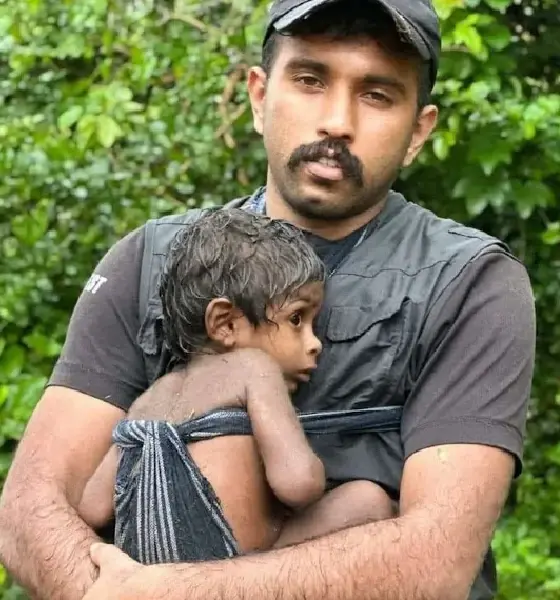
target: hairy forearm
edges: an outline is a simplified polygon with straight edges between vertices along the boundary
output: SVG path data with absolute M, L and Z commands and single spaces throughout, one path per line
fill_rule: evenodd
M 157 590 L 165 590 L 167 600 L 301 600 L 466 600 L 487 551 L 510 485 L 513 469 L 513 457 L 497 448 L 469 445 L 448 446 L 425 449 L 411 457 L 405 467 L 400 499 L 401 517 L 344 530 L 297 546 L 202 566 L 190 565 L 169 566 L 151 571 L 157 583 Z
M 89 556 L 90 544 L 100 539 L 78 516 L 76 512 L 69 504 L 62 491 L 54 485 L 28 481 L 26 485 L 26 491 L 18 495 L 4 498 L 0 510 L 0 562 L 4 564 L 15 580 L 23 586 L 34 599 L 55 600 L 81 600 L 95 578 L 96 570 Z
M 230 600 L 247 600 L 255 598 L 262 600 L 353 600 L 358 598 L 365 600 L 466 600 L 472 580 L 482 559 L 470 553 L 452 552 L 454 559 L 448 558 L 448 550 L 453 544 L 442 529 L 429 520 L 419 515 L 413 519 L 402 518 L 375 523 L 346 530 L 305 544 L 268 553 L 212 564 L 211 568 L 215 573 L 209 574 L 207 567 L 198 575 L 191 566 L 167 566 L 167 582 L 161 584 L 174 600 L 216 600 L 226 598 Z

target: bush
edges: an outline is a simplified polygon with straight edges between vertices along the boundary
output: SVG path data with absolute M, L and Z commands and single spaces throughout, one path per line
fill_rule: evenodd
M 0 289 L 0 480 L 5 476 L 13 451 L 59 352 L 73 304 L 97 260 L 115 240 L 150 217 L 184 211 L 188 207 L 221 203 L 249 191 L 264 180 L 265 158 L 260 140 L 254 135 L 243 83 L 247 65 L 257 59 L 267 1 L 151 2 L 13 0 L 0 6 Z M 509 0 L 440 0 L 436 3 L 443 20 L 445 48 L 436 95 L 442 110 L 440 125 L 419 162 L 405 173 L 398 185 L 410 199 L 506 239 L 529 267 L 538 306 L 539 330 L 538 356 L 529 426 L 526 472 L 516 486 L 517 502 L 508 510 L 495 541 L 501 575 L 502 599 L 556 598 L 560 584 L 559 548 L 551 533 L 558 528 L 560 421 L 555 417 L 560 398 L 556 368 L 559 359 L 560 217 L 556 201 L 560 191 L 560 101 L 558 76 L 550 65 L 560 53 L 560 34 L 556 0 L 521 2 Z M 22 597 L 0 568 L 0 598 Z

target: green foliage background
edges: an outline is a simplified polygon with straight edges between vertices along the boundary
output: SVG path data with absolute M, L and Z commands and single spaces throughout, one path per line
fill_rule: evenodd
M 4 0 L 0 7 L 0 482 L 5 475 L 13 451 L 59 352 L 73 304 L 98 259 L 115 240 L 150 217 L 184 210 L 187 206 L 220 203 L 247 191 L 264 181 L 265 157 L 260 140 L 253 133 L 244 88 L 246 66 L 259 59 L 259 44 L 267 2 L 246 0 L 167 1 L 143 0 Z M 410 199 L 506 239 L 529 268 L 538 305 L 538 357 L 529 422 L 525 472 L 516 488 L 495 540 L 501 578 L 501 600 L 552 600 L 560 597 L 560 420 L 556 417 L 560 398 L 558 368 L 560 352 L 560 213 L 557 200 L 560 193 L 560 23 L 557 0 L 438 0 L 436 4 L 443 21 L 445 51 L 436 96 L 442 110 L 440 126 L 417 164 L 405 173 L 398 185 Z M 0 566 L 0 599 L 24 598 Z

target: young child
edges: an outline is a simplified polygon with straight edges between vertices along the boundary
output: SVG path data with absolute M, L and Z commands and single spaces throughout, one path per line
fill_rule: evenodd
M 323 264 L 296 227 L 237 209 L 209 211 L 185 226 L 170 248 L 160 290 L 164 316 L 164 337 L 175 359 L 175 366 L 132 404 L 127 418 L 180 424 L 223 408 L 247 410 L 253 435 L 224 435 L 187 444 L 188 453 L 217 498 L 237 544 L 236 552 L 245 553 L 293 544 L 349 526 L 393 516 L 392 503 L 383 490 L 369 481 L 352 481 L 326 493 L 324 467 L 308 443 L 289 395 L 303 382 L 309 381 L 322 348 L 312 328 L 322 302 L 325 275 Z M 103 527 L 114 514 L 114 494 L 119 452 L 114 445 L 84 490 L 79 513 L 91 527 Z M 210 558 L 204 550 L 204 530 L 196 542 L 201 560 Z M 193 555 L 177 557 L 181 560 L 193 559 Z

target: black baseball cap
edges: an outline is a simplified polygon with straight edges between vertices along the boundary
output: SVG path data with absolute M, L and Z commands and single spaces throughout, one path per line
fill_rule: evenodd
M 438 68 L 441 45 L 439 20 L 430 0 L 360 0 L 364 2 L 369 2 L 372 6 L 372 21 L 375 17 L 375 9 L 381 8 L 392 18 L 399 33 L 405 40 L 417 50 L 422 59 L 429 62 L 431 66 L 431 79 L 432 87 L 435 82 Z M 348 0 L 275 0 L 270 7 L 263 45 L 273 31 L 288 32 L 292 26 L 309 18 L 312 14 L 330 4 L 341 2 L 348 4 Z

